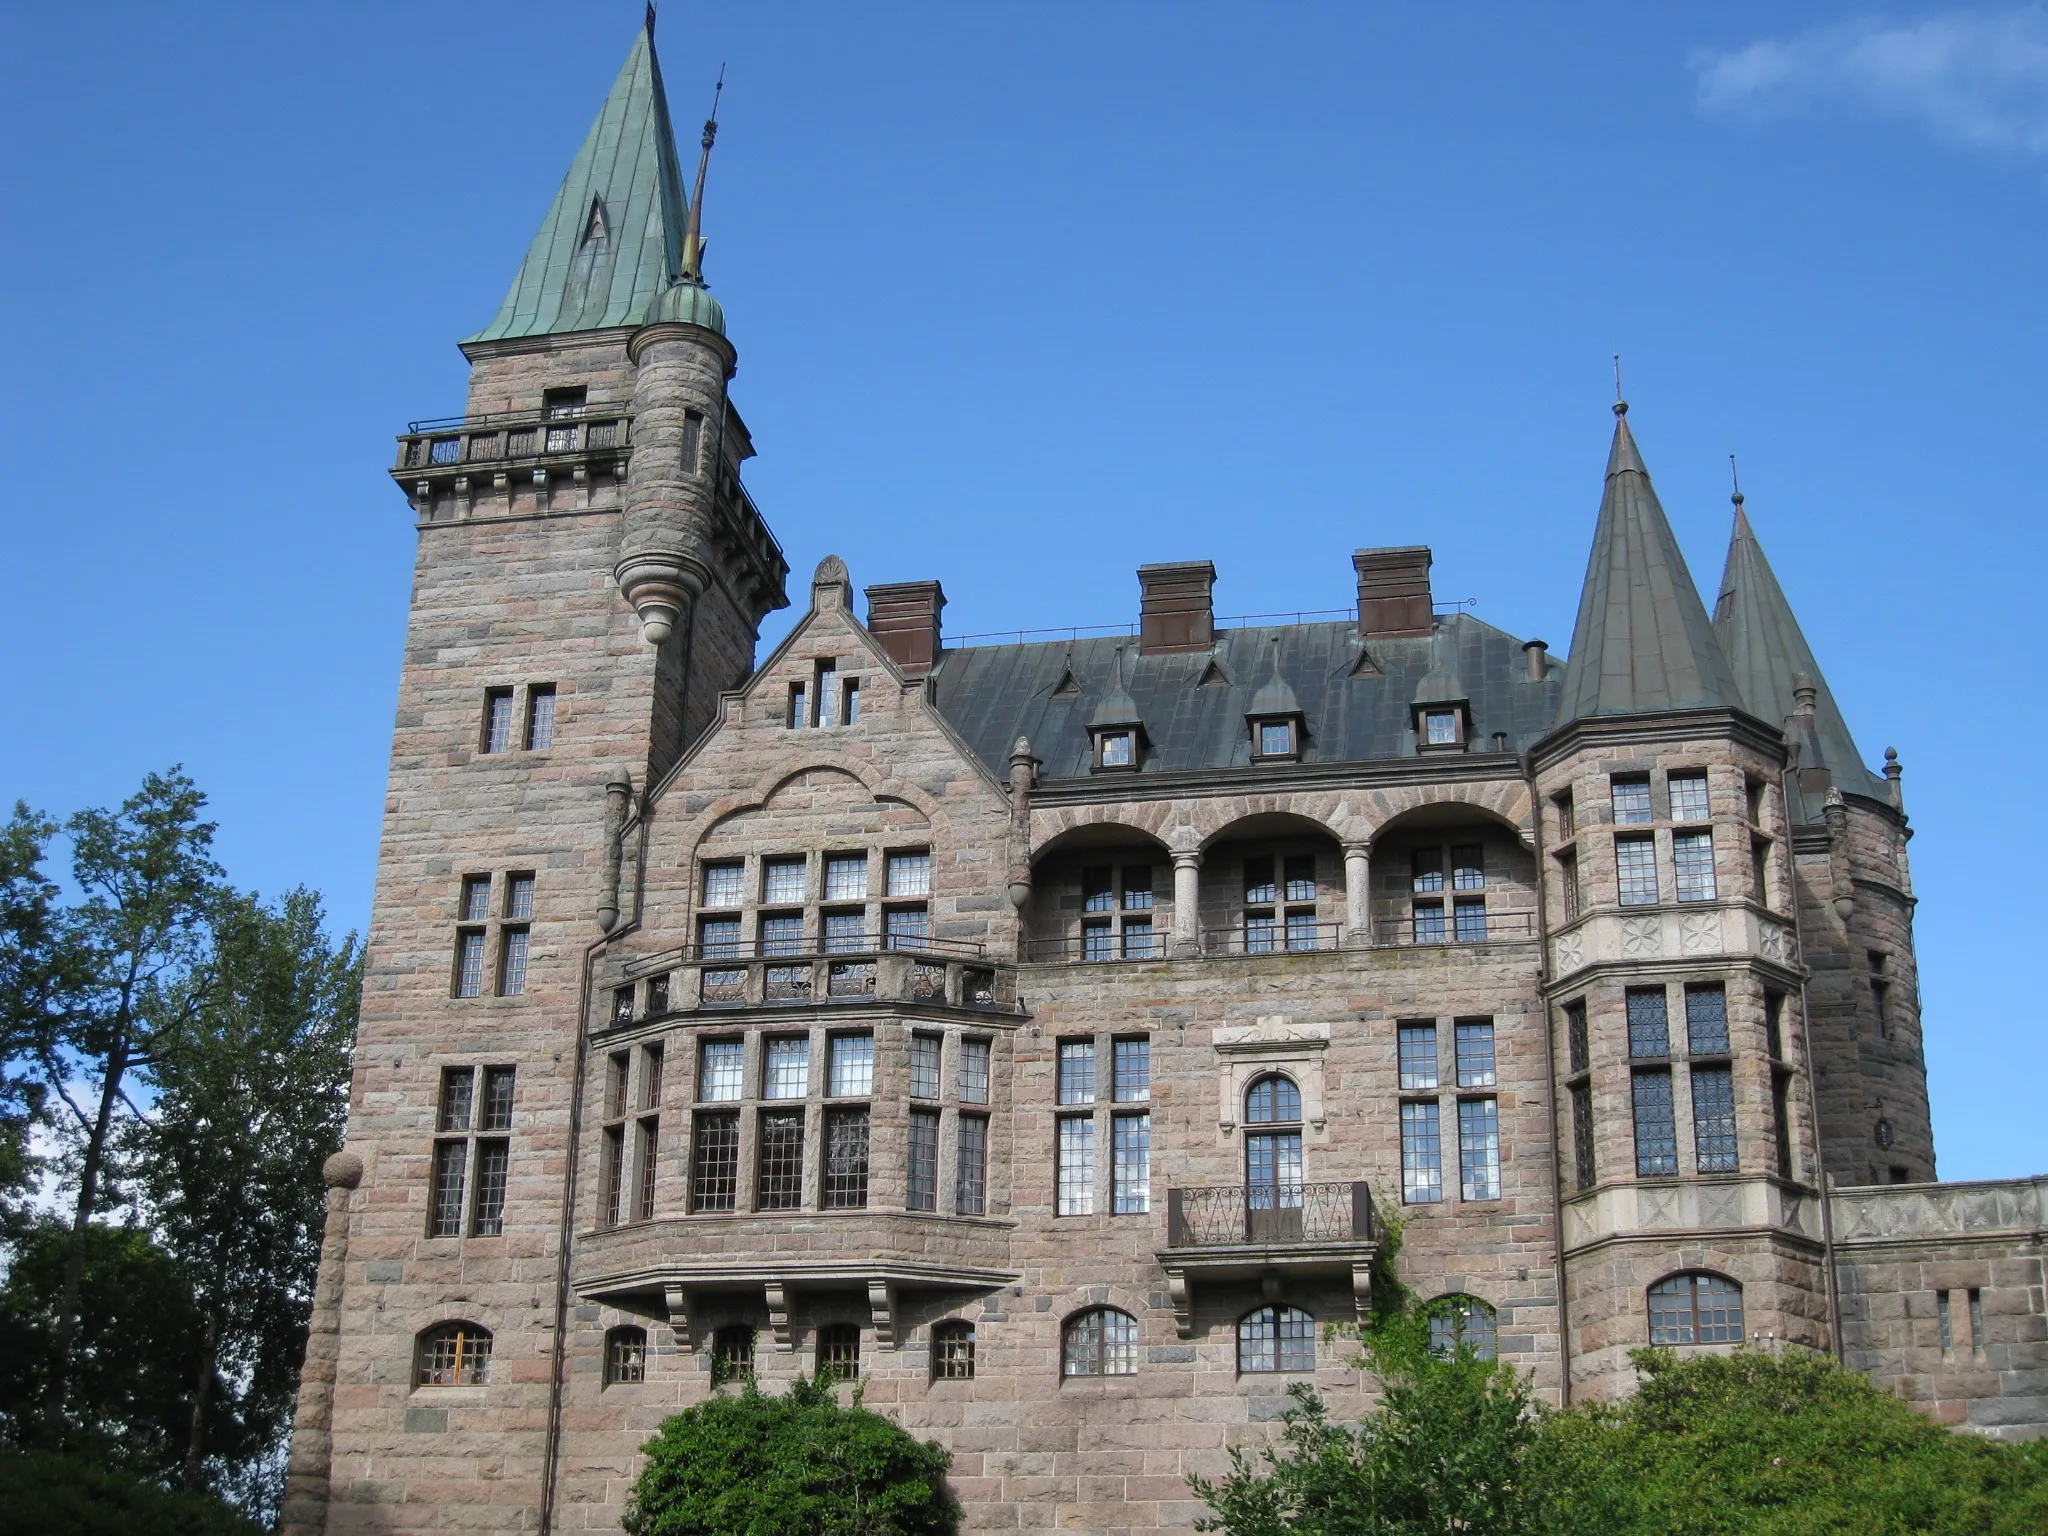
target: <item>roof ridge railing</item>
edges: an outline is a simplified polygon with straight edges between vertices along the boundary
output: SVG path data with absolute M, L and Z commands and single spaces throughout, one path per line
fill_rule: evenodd
M 1084 637 L 1125 636 L 1136 638 L 1140 625 L 1134 621 L 1121 624 L 1081 625 L 987 631 L 945 636 L 945 644 L 950 647 L 983 640 L 1014 640 L 1018 643 L 1028 643 L 1031 637 L 1077 640 Z M 1301 610 L 1214 616 L 1212 623 L 1216 629 L 1242 629 L 1276 621 L 1286 621 L 1296 624 L 1316 620 L 1357 620 L 1356 607 L 1323 610 Z M 1432 614 L 1466 613 L 1477 606 L 1478 598 L 1467 598 L 1433 605 Z

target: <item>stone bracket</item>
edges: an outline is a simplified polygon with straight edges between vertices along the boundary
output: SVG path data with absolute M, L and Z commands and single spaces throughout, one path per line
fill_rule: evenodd
M 894 1350 L 900 1346 L 895 1288 L 884 1280 L 869 1280 L 868 1291 L 871 1320 L 879 1347 Z
M 1372 1265 L 1368 1263 L 1353 1263 L 1351 1277 L 1356 1320 L 1362 1328 L 1371 1321 L 1372 1297 Z
M 790 1352 L 793 1348 L 788 1301 L 786 1289 L 783 1283 L 771 1281 L 764 1286 L 765 1300 L 776 1348 L 779 1352 Z
M 1192 1287 L 1188 1277 L 1184 1271 L 1168 1271 L 1167 1276 L 1168 1294 L 1175 1313 L 1178 1336 L 1183 1339 L 1194 1338 Z
M 679 1285 L 669 1285 L 664 1288 L 663 1296 L 669 1325 L 678 1351 L 689 1354 L 693 1349 L 689 1321 L 689 1303 L 687 1289 Z

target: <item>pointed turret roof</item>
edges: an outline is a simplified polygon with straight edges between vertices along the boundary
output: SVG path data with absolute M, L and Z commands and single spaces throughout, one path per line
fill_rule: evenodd
M 1617 402 L 1615 431 L 1600 510 L 1569 655 L 1569 664 L 1556 719 L 1559 726 L 1580 718 L 1696 707 L 1741 706 L 1740 694 L 1628 426 L 1625 402 Z
M 494 322 L 466 340 L 479 342 L 635 324 L 680 271 L 688 212 L 653 37 L 651 11 L 531 245 Z
M 1869 772 L 1807 641 L 1753 531 L 1738 490 L 1732 532 L 1714 618 L 1714 628 L 1748 712 L 1774 724 L 1786 724 L 1798 711 L 1797 689 L 1809 685 L 1816 691 L 1810 725 L 1787 725 L 1788 734 L 1801 741 L 1801 770 L 1827 769 L 1829 784 L 1857 793 L 1888 800 L 1886 781 Z

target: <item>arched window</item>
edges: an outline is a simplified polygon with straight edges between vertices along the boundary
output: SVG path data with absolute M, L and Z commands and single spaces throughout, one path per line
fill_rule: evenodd
M 1238 1368 L 1241 1373 L 1308 1372 L 1315 1368 L 1315 1322 L 1310 1314 L 1289 1306 L 1267 1306 L 1248 1315 L 1238 1323 Z
M 605 1366 L 605 1385 L 641 1383 L 645 1381 L 647 1342 L 645 1329 L 629 1325 L 612 1328 L 606 1335 Z
M 853 1324 L 832 1324 L 820 1329 L 817 1336 L 816 1355 L 816 1369 L 819 1376 L 833 1380 L 852 1380 L 860 1374 L 860 1328 Z
M 1076 1315 L 1066 1323 L 1063 1352 L 1063 1375 L 1072 1377 L 1136 1374 L 1138 1327 L 1135 1317 L 1113 1308 L 1095 1308 Z
M 1441 1358 L 1453 1357 L 1461 1345 L 1469 1349 L 1475 1358 L 1489 1362 L 1497 1358 L 1497 1329 L 1494 1309 L 1482 1300 L 1465 1294 L 1452 1294 L 1438 1298 L 1429 1305 L 1430 1351 Z
M 1250 1241 L 1283 1240 L 1299 1236 L 1303 1195 L 1302 1105 L 1299 1089 L 1291 1079 L 1277 1073 L 1257 1078 L 1248 1089 L 1245 1102 L 1245 1158 L 1246 1204 Z
M 975 1327 L 973 1323 L 955 1320 L 938 1324 L 933 1327 L 931 1362 L 933 1379 L 972 1379 L 975 1374 Z
M 488 1379 L 493 1336 L 489 1331 L 473 1323 L 457 1321 L 440 1324 L 422 1333 L 419 1338 L 415 1382 L 421 1386 L 485 1385 Z
M 1707 1273 L 1689 1273 L 1671 1276 L 1651 1286 L 1648 1293 L 1651 1344 L 1740 1343 L 1745 1336 L 1740 1285 L 1724 1276 Z
M 749 1324 L 721 1326 L 713 1335 L 713 1366 L 717 1379 L 729 1380 L 753 1376 L 754 1371 L 756 1330 Z

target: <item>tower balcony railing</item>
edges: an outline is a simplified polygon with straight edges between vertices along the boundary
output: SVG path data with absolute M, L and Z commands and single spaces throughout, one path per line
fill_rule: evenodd
M 400 439 L 395 473 L 423 471 L 461 471 L 466 465 L 499 467 L 556 457 L 582 457 L 628 447 L 632 417 L 621 405 L 611 404 L 412 421 Z
M 765 940 L 688 945 L 633 967 L 634 977 L 668 976 L 664 998 L 673 1000 L 669 1012 L 877 1002 L 901 1002 L 998 1011 L 1014 1005 L 1014 979 L 1009 969 L 986 960 L 982 944 L 914 935 L 866 933 L 834 936 L 829 942 Z M 633 1024 L 634 988 L 620 988 L 608 1027 Z

